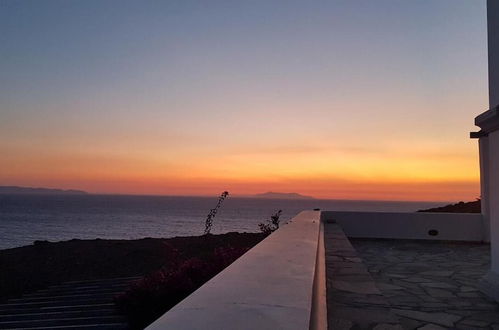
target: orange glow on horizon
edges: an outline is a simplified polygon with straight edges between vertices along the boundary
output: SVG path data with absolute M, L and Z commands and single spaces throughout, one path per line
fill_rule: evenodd
M 181 154 L 171 157 L 166 152 L 137 152 L 121 153 L 87 152 L 67 150 L 61 152 L 33 150 L 27 147 L 16 152 L 8 152 L 0 147 L 0 151 L 10 155 L 0 166 L 0 180 L 1 184 L 82 189 L 92 193 L 148 194 L 167 195 L 215 195 L 226 189 L 233 195 L 248 195 L 269 191 L 294 192 L 326 199 L 449 201 L 472 200 L 479 197 L 479 175 L 476 151 L 472 143 L 456 149 L 460 152 L 441 152 L 439 148 L 422 142 L 409 149 L 402 145 L 389 145 L 380 150 L 375 148 L 337 147 L 318 142 L 312 142 L 313 147 L 287 146 L 278 145 L 266 148 L 246 146 L 237 149 L 229 148 L 216 153 L 204 152 Z

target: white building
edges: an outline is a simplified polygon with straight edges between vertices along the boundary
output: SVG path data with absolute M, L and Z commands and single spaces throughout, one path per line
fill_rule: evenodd
M 484 239 L 491 242 L 491 269 L 486 278 L 486 283 L 488 290 L 499 300 L 499 1 L 495 0 L 487 0 L 487 9 L 488 43 L 489 100 L 489 109 L 475 118 L 475 124 L 481 128 L 479 132 L 470 134 L 475 137 L 479 139 L 482 210 L 484 225 Z

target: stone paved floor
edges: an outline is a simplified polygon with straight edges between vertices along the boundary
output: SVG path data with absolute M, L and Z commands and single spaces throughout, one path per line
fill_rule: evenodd
M 325 224 L 325 248 L 327 287 L 327 299 L 328 329 L 333 330 L 368 329 L 379 330 L 402 330 L 398 317 L 392 312 L 390 304 L 377 287 L 375 282 L 362 261 L 339 225 L 335 224 Z
M 478 290 L 479 280 L 489 269 L 490 254 L 488 245 L 420 241 L 390 240 L 371 240 L 351 239 L 352 244 L 368 269 L 376 284 L 391 307 L 392 311 L 398 316 L 403 327 L 407 329 L 440 329 L 444 328 L 459 329 L 499 329 L 499 304 L 491 300 Z

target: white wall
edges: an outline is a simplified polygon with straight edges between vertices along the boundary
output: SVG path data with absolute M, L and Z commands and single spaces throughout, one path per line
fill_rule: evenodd
M 482 214 L 444 213 L 420 213 L 416 212 L 408 213 L 376 212 L 354 212 L 332 211 L 324 211 L 322 214 L 323 219 L 327 221 L 334 220 L 339 223 L 347 236 L 352 237 L 375 238 L 414 239 L 446 240 L 469 241 L 482 241 L 483 235 Z M 439 234 L 435 236 L 428 235 L 429 230 L 437 230 Z
M 490 269 L 499 275 L 499 172 L 499 131 L 495 128 L 491 128 L 489 133 L 487 147 L 480 151 L 487 154 L 481 157 L 488 158 L 488 173 L 480 173 L 488 178 L 488 196 L 488 209 L 490 225 L 491 249 L 492 264 Z M 499 1 L 495 0 L 487 0 L 488 44 L 489 89 L 489 105 L 491 109 L 499 105 Z
M 491 243 L 491 270 L 498 274 L 499 274 L 499 152 L 492 150 L 489 153 L 489 207 L 490 229 Z M 494 146 L 499 149 L 499 131 L 496 131 L 489 134 L 489 146 Z
M 491 109 L 498 105 L 499 105 L 499 1 L 495 0 L 487 0 L 487 14 L 488 36 L 488 53 L 489 83 L 489 108 Z
M 480 185 L 481 191 L 480 195 L 481 199 L 481 211 L 483 218 L 483 226 L 484 230 L 483 235 L 483 240 L 490 243 L 490 198 L 489 185 L 490 181 L 489 168 L 489 136 L 484 136 L 479 138 L 480 176 Z

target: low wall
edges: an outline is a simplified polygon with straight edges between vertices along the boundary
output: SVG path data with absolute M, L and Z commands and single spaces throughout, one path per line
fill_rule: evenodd
M 313 306 L 325 307 L 325 265 L 316 268 L 317 261 L 324 263 L 324 257 L 318 258 L 316 253 L 324 253 L 321 226 L 320 211 L 303 211 L 240 258 L 149 326 L 148 330 L 163 329 L 299 329 L 327 329 L 327 323 L 324 310 L 315 310 Z
M 444 240 L 469 241 L 482 241 L 485 239 L 481 214 L 449 213 L 425 213 L 421 212 L 405 213 L 379 212 L 356 212 L 334 211 L 322 211 L 322 219 L 329 222 L 334 221 L 340 224 L 346 235 L 350 237 L 365 238 L 415 239 Z

